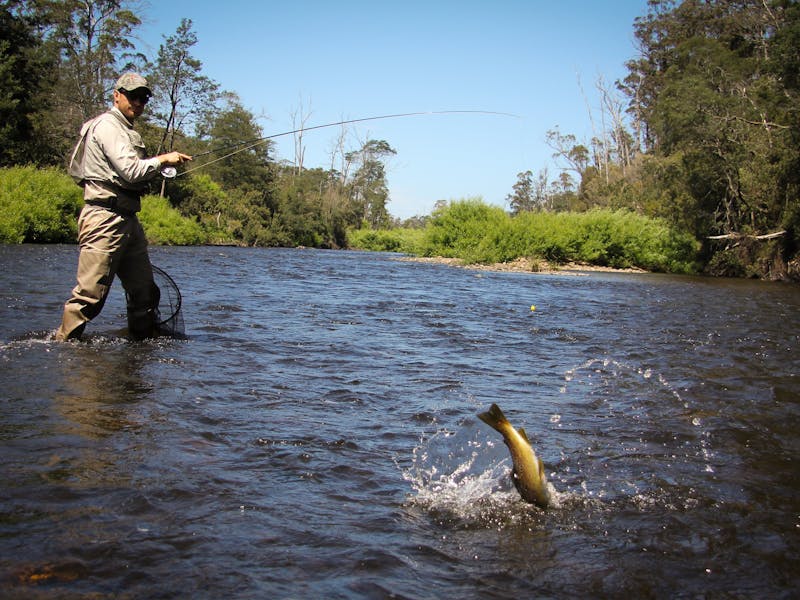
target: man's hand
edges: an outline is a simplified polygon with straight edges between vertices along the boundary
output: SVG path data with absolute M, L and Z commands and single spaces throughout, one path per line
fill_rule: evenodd
M 177 151 L 172 152 L 160 155 L 157 157 L 160 162 L 161 166 L 176 166 L 181 164 L 184 162 L 193 160 L 191 156 Z

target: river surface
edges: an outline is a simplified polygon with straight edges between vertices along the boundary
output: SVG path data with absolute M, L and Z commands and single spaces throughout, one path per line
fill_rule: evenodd
M 72 246 L 0 246 L 0 598 L 796 598 L 800 576 L 800 287 L 788 284 L 620 273 L 560 274 L 491 273 L 403 261 L 391 254 L 279 249 L 151 248 L 152 261 L 170 273 L 181 289 L 187 339 L 129 342 L 119 335 L 125 314 L 119 281 L 102 315 L 88 327 L 84 342 L 59 344 L 48 340 L 73 283 L 78 250 Z M 555 489 L 557 505 L 544 511 L 522 501 L 509 480 L 510 456 L 499 435 L 475 417 L 496 402 L 516 427 L 524 427 Z

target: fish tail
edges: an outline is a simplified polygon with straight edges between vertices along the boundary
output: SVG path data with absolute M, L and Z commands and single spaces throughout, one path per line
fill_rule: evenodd
M 510 426 L 510 424 L 497 404 L 493 403 L 488 411 L 477 415 L 484 422 L 496 430 L 502 433 L 504 429 Z

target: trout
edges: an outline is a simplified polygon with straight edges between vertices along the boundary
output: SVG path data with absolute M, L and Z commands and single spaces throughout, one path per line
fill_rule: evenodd
M 513 462 L 512 481 L 523 499 L 542 508 L 546 508 L 552 504 L 550 486 L 546 479 L 543 462 L 536 455 L 523 428 L 515 430 L 496 404 L 492 404 L 489 410 L 477 415 L 481 420 L 502 434 L 505 443 L 509 449 Z

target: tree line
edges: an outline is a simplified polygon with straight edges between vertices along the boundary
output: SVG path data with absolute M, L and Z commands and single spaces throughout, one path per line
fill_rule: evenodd
M 554 176 L 546 170 L 520 172 L 506 199 L 511 215 L 541 212 L 627 211 L 659 220 L 699 241 L 699 263 L 706 272 L 723 275 L 772 277 L 799 276 L 800 204 L 800 5 L 794 0 L 649 0 L 646 14 L 633 22 L 638 54 L 627 63 L 627 76 L 610 84 L 601 78 L 595 84 L 602 108 L 588 114 L 594 135 L 585 141 L 554 126 L 545 136 L 559 167 Z M 294 161 L 277 161 L 255 115 L 232 93 L 203 74 L 202 63 L 191 54 L 198 40 L 186 18 L 151 57 L 141 53 L 134 42 L 144 9 L 137 0 L 3 0 L 0 4 L 0 168 L 19 165 L 63 166 L 82 122 L 106 108 L 116 76 L 132 68 L 150 79 L 155 95 L 139 128 L 153 153 L 179 148 L 209 161 L 202 169 L 160 184 L 151 192 L 166 197 L 171 207 L 200 224 L 214 242 L 269 246 L 347 247 L 347 231 L 356 228 L 378 230 L 400 225 L 387 213 L 388 191 L 385 162 L 396 151 L 384 140 L 361 140 L 349 148 L 344 128 L 325 168 L 304 165 L 302 130 L 307 118 L 300 109 L 293 117 L 297 127 Z M 433 216 L 410 219 L 405 228 L 424 226 L 449 204 L 441 199 Z
M 596 83 L 603 110 L 591 119 L 594 135 L 587 141 L 553 128 L 546 139 L 563 169 L 552 182 L 546 171 L 521 173 L 508 198 L 512 212 L 535 210 L 586 210 L 592 208 L 626 209 L 665 220 L 701 241 L 700 259 L 707 272 L 721 275 L 800 278 L 800 7 L 795 0 L 649 0 L 647 14 L 636 19 L 634 29 L 639 55 L 627 62 L 627 77 L 610 85 L 601 79 Z

